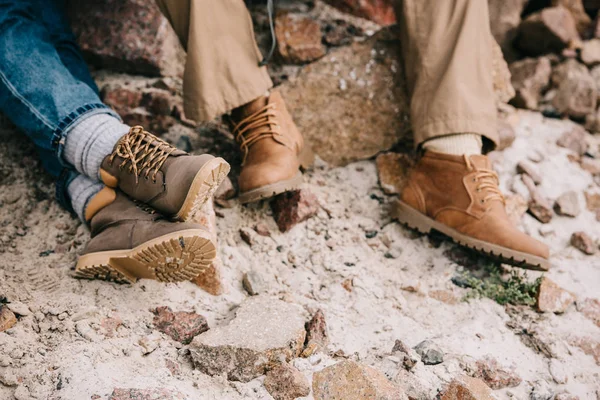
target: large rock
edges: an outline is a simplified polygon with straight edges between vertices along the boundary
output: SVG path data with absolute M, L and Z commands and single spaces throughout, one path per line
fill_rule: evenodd
M 278 51 L 283 60 L 288 63 L 296 63 L 300 64 L 310 62 L 322 57 L 326 52 L 325 46 L 322 43 L 322 37 L 320 24 L 313 19 L 299 14 L 284 13 L 277 15 L 275 29 L 277 40 Z
M 516 42 L 519 48 L 529 55 L 539 55 L 552 52 L 559 52 L 580 40 L 580 37 L 576 28 L 575 20 L 567 8 L 560 6 L 556 7 L 545 8 L 538 12 L 532 14 L 522 21 L 519 27 Z
M 440 400 L 495 400 L 491 390 L 484 382 L 479 379 L 465 376 L 461 376 L 450 383 L 446 388 L 441 395 Z
M 566 8 L 571 14 L 575 22 L 576 28 L 579 33 L 583 38 L 589 35 L 592 23 L 590 16 L 585 12 L 583 1 L 581 0 L 552 0 L 552 6 L 562 6 Z
M 598 92 L 595 81 L 587 69 L 573 69 L 564 76 L 558 87 L 557 92 L 552 101 L 552 105 L 561 113 L 577 119 L 582 119 L 595 112 L 598 98 Z
M 69 6 L 73 30 L 86 59 L 96 67 L 131 73 L 153 76 L 169 76 L 182 75 L 183 69 L 184 52 L 176 35 L 153 1 L 137 0 L 100 0 L 92 2 L 71 1 Z
M 543 277 L 540 286 L 538 290 L 537 303 L 536 305 L 539 311 L 546 312 L 563 313 L 569 306 L 575 302 L 576 298 L 571 292 L 563 289 L 547 277 Z
M 518 56 L 513 46 L 513 42 L 517 34 L 517 29 L 521 21 L 521 14 L 528 0 L 488 0 L 490 25 L 493 36 L 500 46 L 505 58 L 510 61 L 515 60 Z
M 325 368 L 320 371 L 315 373 L 313 377 L 313 395 L 316 400 L 331 400 L 335 399 L 352 400 L 408 400 L 408 398 L 401 388 L 395 385 L 391 382 L 380 372 L 372 368 L 350 360 L 346 360 Z
M 393 153 L 384 153 L 377 156 L 376 163 L 380 185 L 384 192 L 388 194 L 400 194 L 406 182 L 408 175 L 408 173 L 414 164 L 414 158 L 406 154 L 397 153 Z
M 382 25 L 389 25 L 394 23 L 396 19 L 393 6 L 395 0 L 325 0 L 325 2 L 343 11 L 359 17 L 371 20 Z
M 537 58 L 527 58 L 510 64 L 511 82 L 517 95 L 510 101 L 515 107 L 537 110 L 539 101 L 544 90 L 548 87 L 552 71 L 550 62 L 547 57 L 541 57 Z
M 218 326 L 203 334 L 196 337 L 190 345 L 190 352 L 196 368 L 209 375 L 225 375 L 231 380 L 246 382 L 266 373 L 269 369 L 283 361 L 287 361 L 298 356 L 302 350 L 305 339 L 305 312 L 301 307 L 266 296 L 257 296 L 246 299 L 237 311 L 234 319 L 226 325 Z

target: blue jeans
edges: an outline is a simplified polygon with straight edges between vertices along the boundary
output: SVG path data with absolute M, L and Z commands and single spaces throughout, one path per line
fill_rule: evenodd
M 57 198 L 64 207 L 71 208 L 66 193 L 67 184 L 78 174 L 62 158 L 66 132 L 78 119 L 91 113 L 108 113 L 119 116 L 101 102 L 96 86 L 83 59 L 67 20 L 65 12 L 65 0 L 0 0 L 0 110 L 33 141 L 39 153 L 42 164 L 49 173 L 57 178 Z

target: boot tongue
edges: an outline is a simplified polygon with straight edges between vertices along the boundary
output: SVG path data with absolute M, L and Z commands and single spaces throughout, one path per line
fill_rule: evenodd
M 471 162 L 473 167 L 477 170 L 481 170 L 485 169 L 490 170 L 492 169 L 491 163 L 488 157 L 483 155 L 472 155 L 468 157 Z
M 266 96 L 262 96 L 238 108 L 233 110 L 231 115 L 234 121 L 238 122 L 257 112 L 268 104 L 269 98 Z

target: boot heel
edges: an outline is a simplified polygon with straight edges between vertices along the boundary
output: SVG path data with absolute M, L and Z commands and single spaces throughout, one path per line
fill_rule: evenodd
M 409 228 L 414 229 L 422 233 L 427 234 L 431 231 L 431 224 L 427 221 L 428 217 L 420 213 L 411 207 L 402 202 L 398 200 L 392 204 L 392 208 L 390 213 L 392 218 L 396 219 L 401 223 L 407 225 Z
M 314 153 L 311 148 L 307 143 L 305 143 L 303 148 L 298 157 L 300 165 L 301 170 L 307 170 L 313 165 L 315 156 L 314 157 Z

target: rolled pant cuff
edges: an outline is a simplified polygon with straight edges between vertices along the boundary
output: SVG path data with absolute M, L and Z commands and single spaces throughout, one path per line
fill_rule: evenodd
M 422 124 L 413 124 L 414 135 L 415 139 L 415 146 L 418 147 L 425 141 L 439 137 L 460 133 L 473 133 L 478 134 L 487 139 L 492 143 L 492 147 L 496 147 L 499 141 L 497 131 L 497 121 L 495 117 L 481 117 L 479 118 L 464 118 L 454 119 L 432 120 Z

